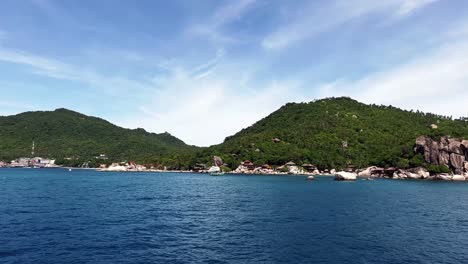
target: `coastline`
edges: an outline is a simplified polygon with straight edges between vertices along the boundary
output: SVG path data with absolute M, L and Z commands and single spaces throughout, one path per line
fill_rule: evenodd
M 388 173 L 385 169 L 373 166 L 363 169 L 358 169 L 354 171 L 337 171 L 333 169 L 329 172 L 325 172 L 316 170 L 312 172 L 307 172 L 303 170 L 293 170 L 295 173 L 269 170 L 261 170 L 257 168 L 252 170 L 246 170 L 225 172 L 225 175 L 262 176 L 273 176 L 304 177 L 308 180 L 312 180 L 316 177 L 333 177 L 338 181 L 355 181 L 359 179 L 370 180 L 378 179 L 399 180 L 414 180 L 437 181 L 445 181 L 468 182 L 468 174 L 459 175 L 452 173 L 444 173 L 430 174 L 424 167 L 411 168 L 406 170 L 393 168 L 390 170 L 394 173 Z M 178 173 L 205 174 L 209 175 L 208 171 L 178 170 L 141 169 L 140 170 L 127 168 L 119 170 L 96 168 L 68 167 L 54 166 L 56 167 L 43 167 L 39 168 L 29 167 L 0 167 L 0 169 L 34 169 L 45 170 L 49 169 L 54 170 L 59 169 L 70 170 L 93 171 L 107 173 L 111 172 L 132 173 Z

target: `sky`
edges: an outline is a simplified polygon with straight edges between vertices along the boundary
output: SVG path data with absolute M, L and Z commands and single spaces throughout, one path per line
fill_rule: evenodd
M 270 0 L 174 0 L 170 1 L 150 0 L 131 1 L 127 0 L 1 0 L 0 8 L 0 116 L 29 111 L 65 108 L 100 117 L 125 128 L 143 128 L 151 132 L 168 132 L 189 144 L 204 146 L 221 143 L 225 138 L 254 123 L 288 102 L 306 102 L 326 97 L 348 96 L 362 102 L 388 105 L 457 117 L 468 116 L 468 2 L 464 0 Z

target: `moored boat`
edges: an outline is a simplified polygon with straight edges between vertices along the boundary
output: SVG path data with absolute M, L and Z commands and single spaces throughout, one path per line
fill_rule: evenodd
M 223 173 L 221 169 L 219 166 L 212 166 L 208 171 L 208 173 L 212 176 L 219 176 L 224 175 L 224 171 Z
M 223 164 L 223 162 L 221 158 L 217 156 L 214 156 L 213 159 L 213 164 L 215 165 L 209 168 L 208 173 L 212 176 L 220 176 L 224 175 L 224 173 L 221 168 L 221 167 Z

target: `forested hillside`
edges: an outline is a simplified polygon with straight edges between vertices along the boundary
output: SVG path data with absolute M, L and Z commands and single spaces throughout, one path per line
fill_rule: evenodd
M 105 154 L 109 161 L 134 160 L 145 163 L 168 163 L 172 165 L 174 161 L 181 160 L 183 156 L 194 151 L 196 147 L 190 146 L 168 133 L 157 134 L 149 133 L 142 129 L 129 130 L 116 126 L 102 119 L 85 115 L 65 109 L 58 109 L 54 111 L 28 112 L 12 116 L 0 117 L 0 160 L 10 160 L 14 158 L 31 156 L 31 150 L 32 142 L 35 141 L 35 156 L 41 156 L 55 158 L 62 162 L 67 158 L 68 162 L 78 163 L 88 160 L 92 161 L 101 154 Z
M 437 138 L 443 135 L 468 138 L 468 121 L 464 120 L 454 120 L 450 117 L 411 111 L 406 111 L 390 106 L 367 105 L 348 98 L 329 98 L 306 103 L 289 103 L 260 121 L 228 138 L 221 144 L 202 150 L 197 157 L 197 162 L 208 162 L 212 155 L 219 155 L 234 169 L 241 160 L 250 160 L 259 165 L 266 163 L 274 165 L 279 165 L 291 160 L 299 164 L 306 163 L 312 163 L 324 168 L 341 168 L 350 165 L 361 167 L 370 165 L 406 167 L 420 165 L 422 161 L 421 156 L 415 156 L 413 149 L 417 136 L 426 135 Z
M 104 153 L 109 158 L 106 162 L 129 160 L 134 160 L 140 163 L 165 166 L 174 169 L 188 169 L 197 163 L 210 164 L 214 155 L 221 156 L 230 168 L 235 169 L 242 160 L 251 160 L 256 164 L 282 165 L 290 160 L 299 164 L 310 163 L 317 165 L 321 168 L 343 168 L 351 165 L 361 168 L 369 165 L 406 167 L 422 165 L 423 159 L 413 151 L 416 138 L 422 135 L 430 136 L 435 139 L 445 136 L 468 138 L 468 119 L 454 120 L 450 117 L 411 111 L 406 111 L 390 106 L 367 105 L 348 98 L 341 97 L 324 99 L 306 103 L 289 103 L 253 125 L 228 138 L 221 144 L 205 148 L 190 146 L 167 133 L 157 134 L 149 133 L 142 129 L 129 130 L 116 126 L 102 119 L 85 115 L 65 109 L 45 112 L 28 112 L 12 116 L 0 117 L 0 160 L 9 160 L 14 158 L 31 156 L 31 144 L 35 142 L 35 155 L 54 158 L 69 165 L 76 165 L 80 162 L 89 161 L 104 162 L 94 158 Z

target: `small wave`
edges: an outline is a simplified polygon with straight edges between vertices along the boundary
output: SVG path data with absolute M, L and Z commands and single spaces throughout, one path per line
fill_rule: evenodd
M 142 197 L 135 199 L 138 201 L 148 201 L 155 200 L 155 198 L 153 197 Z

